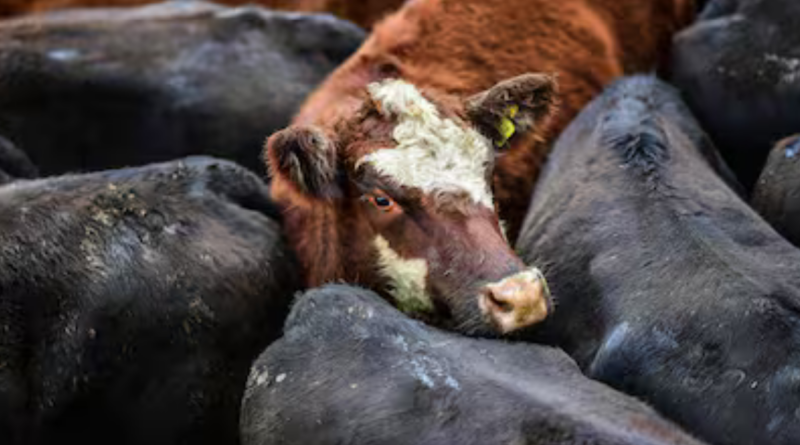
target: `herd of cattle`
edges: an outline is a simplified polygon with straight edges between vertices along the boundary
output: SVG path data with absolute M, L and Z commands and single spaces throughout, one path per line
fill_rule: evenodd
M 86 444 L 240 444 L 800 445 L 800 123 L 800 2 L 793 0 L 411 0 L 263 0 L 260 4 L 234 7 L 189 0 L 144 5 L 149 0 L 0 0 L 0 95 L 0 443 L 13 445 Z

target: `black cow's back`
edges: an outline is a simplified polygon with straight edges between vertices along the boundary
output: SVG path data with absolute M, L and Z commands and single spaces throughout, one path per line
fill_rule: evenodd
M 726 173 L 723 165 L 675 91 L 652 78 L 638 77 L 619 81 L 583 111 L 559 139 L 541 181 L 517 247 L 527 262 L 551 265 L 544 270 L 558 304 L 555 314 L 533 336 L 564 346 L 588 374 L 652 403 L 657 409 L 710 442 L 721 445 L 768 443 L 775 445 L 797 444 L 800 430 L 800 252 L 775 233 L 720 176 Z
M 800 14 L 800 3 L 795 0 L 710 0 L 697 23 L 676 35 L 672 52 L 670 80 L 682 91 L 688 104 L 747 189 L 752 189 L 773 144 L 784 137 L 797 132 L 800 127 L 800 29 L 795 21 Z
M 372 292 L 347 286 L 330 286 L 310 291 L 299 299 L 287 321 L 284 337 L 269 347 L 253 365 L 241 410 L 243 445 L 318 444 L 354 443 L 368 445 L 526 444 L 535 445 L 635 445 L 700 444 L 663 419 L 645 405 L 584 377 L 575 365 L 562 351 L 542 346 L 473 339 L 441 331 L 406 317 Z
M 293 292 L 299 285 L 296 263 L 284 244 L 267 188 L 257 177 L 232 163 L 206 158 L 193 158 L 174 163 L 35 181 L 18 181 L 0 188 L 0 328 L 4 329 L 0 346 L 0 442 L 15 444 L 228 444 L 237 442 L 238 407 L 251 360 L 278 335 Z
M 44 175 L 97 170 L 166 161 L 190 155 L 202 154 L 231 159 L 257 172 L 263 171 L 260 153 L 266 136 L 286 126 L 300 104 L 318 83 L 360 45 L 364 33 L 354 25 L 327 15 L 309 15 L 272 11 L 258 7 L 229 8 L 199 1 L 176 1 L 136 8 L 79 9 L 21 18 L 0 23 L 0 131 L 25 150 Z

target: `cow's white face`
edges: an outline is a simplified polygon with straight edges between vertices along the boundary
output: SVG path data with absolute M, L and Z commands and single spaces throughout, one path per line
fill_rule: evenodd
M 489 140 L 472 128 L 448 118 L 443 118 L 434 104 L 429 101 L 412 85 L 402 80 L 392 79 L 369 85 L 368 90 L 382 114 L 398 121 L 392 134 L 397 146 L 378 150 L 363 157 L 357 164 L 369 164 L 382 174 L 396 181 L 398 185 L 416 188 L 427 194 L 464 192 L 476 203 L 491 209 L 494 203 L 487 173 L 493 161 L 494 151 Z

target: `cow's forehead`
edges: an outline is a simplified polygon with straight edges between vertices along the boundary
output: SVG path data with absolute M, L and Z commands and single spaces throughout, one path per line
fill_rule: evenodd
M 396 147 L 380 149 L 361 158 L 358 163 L 368 163 L 381 174 L 389 177 L 400 185 L 419 188 L 425 193 L 439 193 L 444 192 L 467 193 L 474 202 L 493 209 L 493 201 L 486 172 L 488 165 L 492 160 L 493 153 L 490 142 L 475 130 L 462 125 L 451 119 L 442 117 L 435 105 L 428 100 L 412 85 L 404 81 L 394 79 L 369 85 L 368 89 L 372 99 L 378 106 L 383 115 L 395 118 L 397 122 L 392 134 Z

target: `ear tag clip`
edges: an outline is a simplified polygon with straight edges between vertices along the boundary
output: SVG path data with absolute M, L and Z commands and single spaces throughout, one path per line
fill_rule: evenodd
M 503 117 L 496 127 L 502 138 L 494 142 L 499 147 L 503 147 L 515 133 L 516 129 L 515 125 L 512 119 L 516 116 L 519 110 L 518 105 L 511 105 L 506 109 Z

